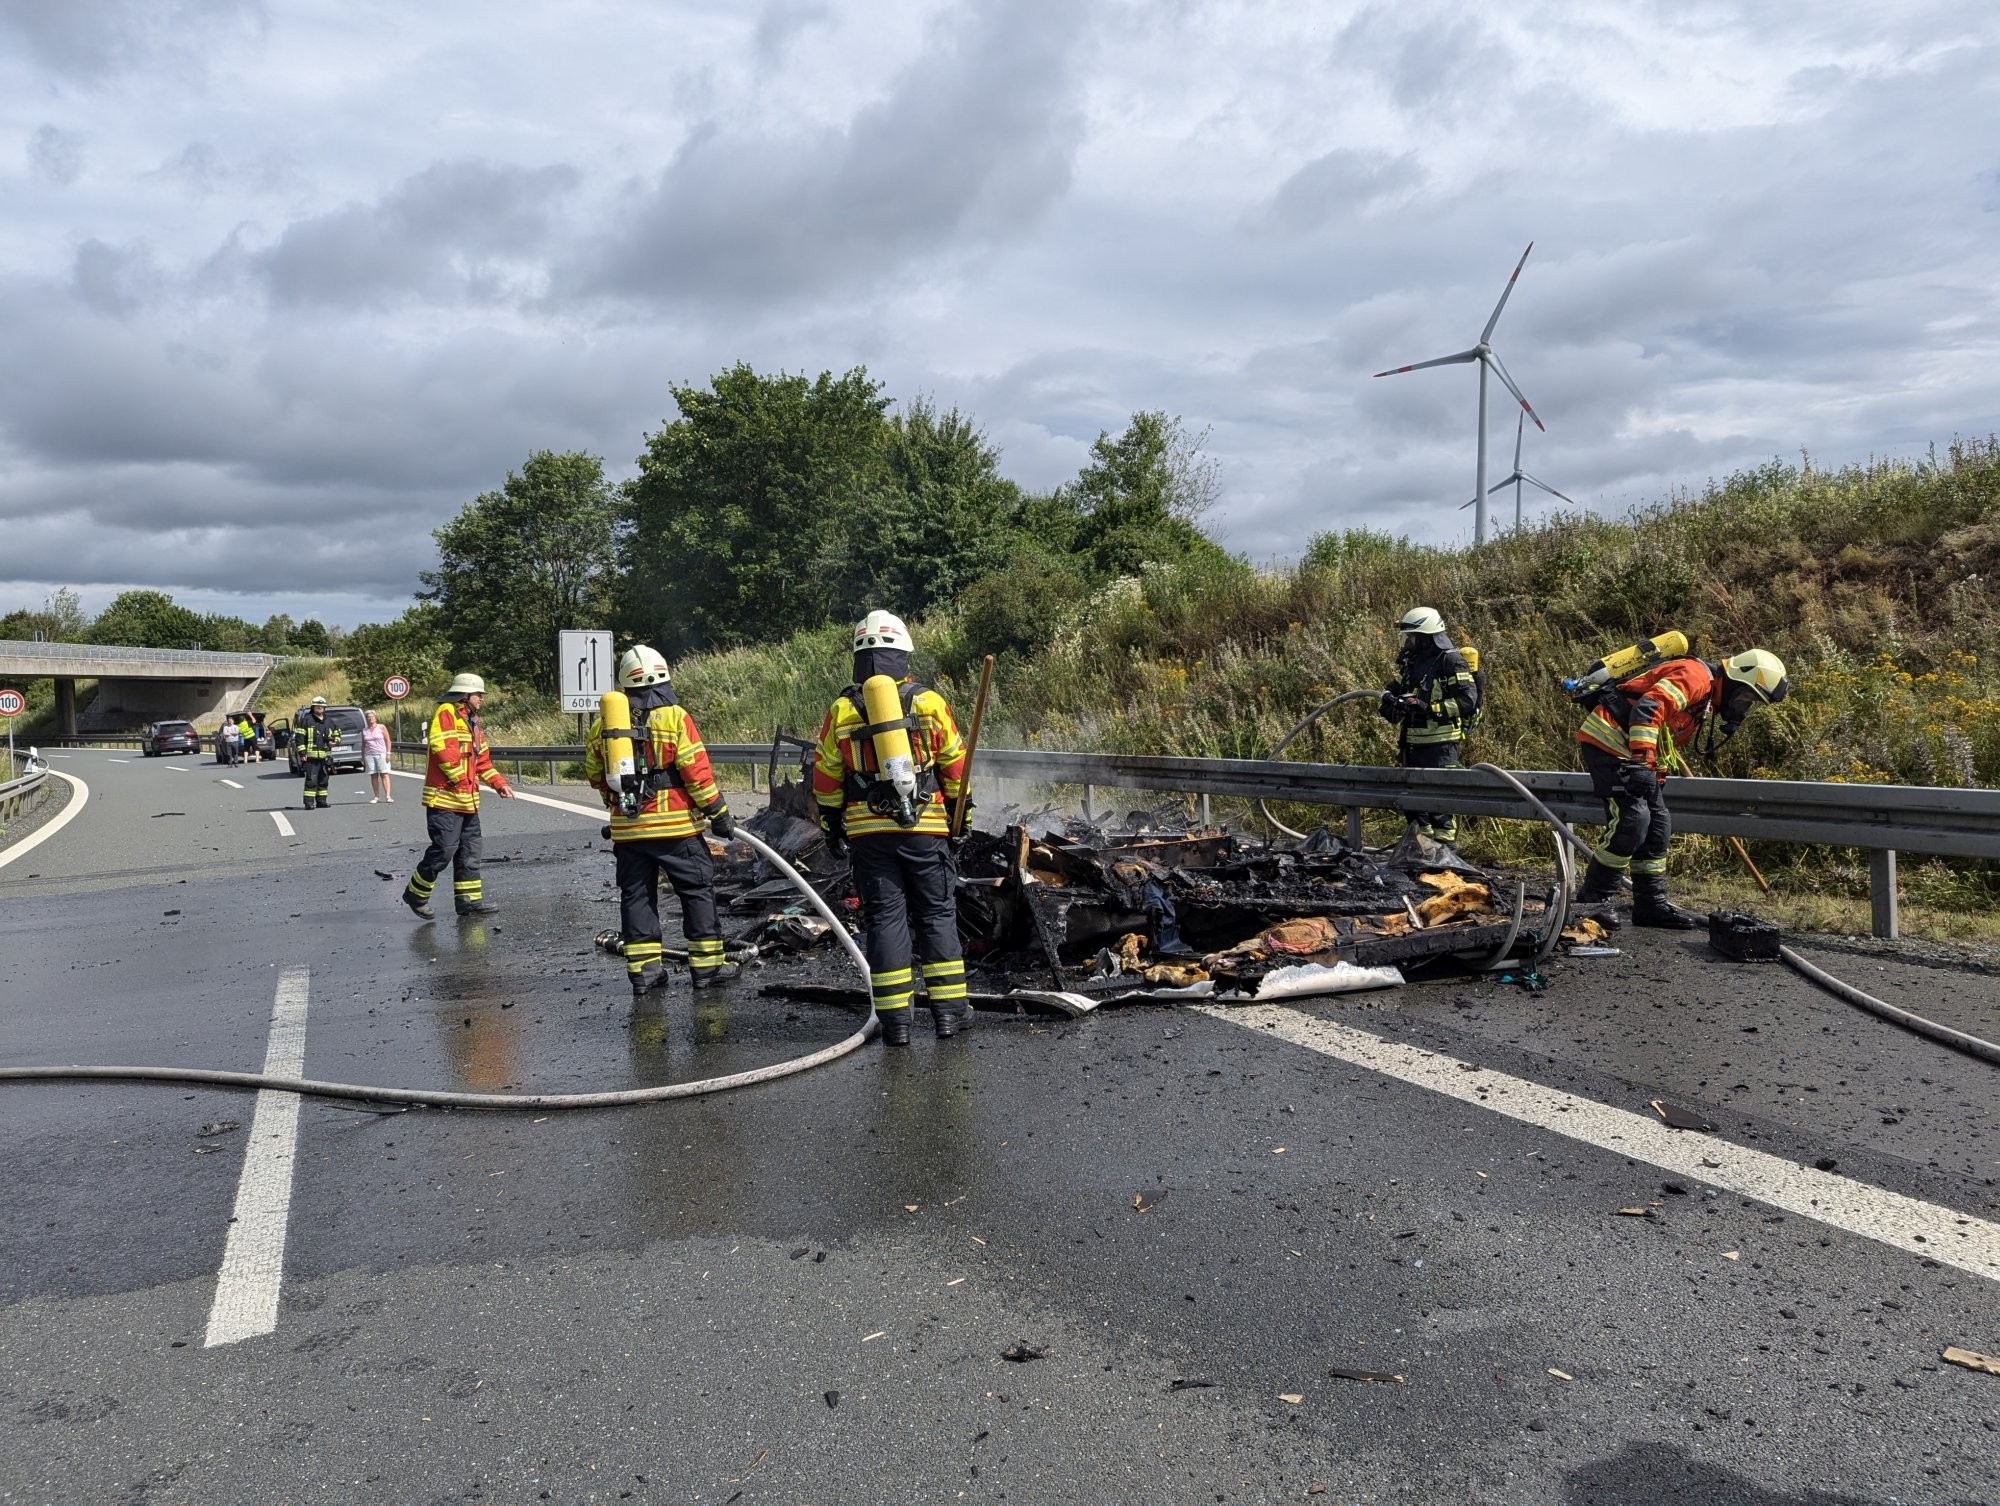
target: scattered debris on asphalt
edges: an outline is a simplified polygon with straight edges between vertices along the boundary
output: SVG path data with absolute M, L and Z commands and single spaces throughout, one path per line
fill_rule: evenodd
M 1698 1112 L 1667 1103 L 1660 1099 L 1650 1100 L 1650 1105 L 1660 1116 L 1666 1126 L 1673 1129 L 1712 1132 L 1717 1127 Z
M 836 1408 L 839 1402 L 840 1394 L 838 1390 L 828 1390 L 822 1394 L 828 1409 Z
M 1942 1350 L 1942 1358 L 1952 1364 L 1994 1375 L 2000 1375 L 2000 1357 L 1954 1346 L 1948 1346 Z
M 1402 1385 L 1406 1383 L 1403 1374 L 1342 1367 L 1331 1367 L 1327 1373 L 1332 1378 L 1365 1383 Z
M 1003 1360 L 1016 1363 L 1025 1363 L 1046 1357 L 1046 1348 L 1030 1345 L 1024 1342 L 1018 1342 L 1002 1352 Z
M 1175 1378 L 1169 1385 L 1170 1392 L 1177 1392 L 1185 1390 L 1208 1388 L 1213 1388 L 1218 1384 L 1210 1380 L 1193 1378 Z
M 378 869 L 373 871 L 376 877 L 385 881 L 393 881 L 396 875 L 390 872 Z
M 240 1128 L 240 1121 L 223 1120 L 203 1124 L 197 1133 L 200 1138 L 210 1138 L 234 1132 Z

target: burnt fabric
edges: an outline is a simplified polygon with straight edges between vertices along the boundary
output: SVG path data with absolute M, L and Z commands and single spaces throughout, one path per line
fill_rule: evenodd
M 714 863 L 705 837 L 698 835 L 621 840 L 614 844 L 615 872 L 621 900 L 621 924 L 628 974 L 636 980 L 649 962 L 659 962 L 664 947 L 658 901 L 659 880 L 663 873 L 679 899 L 692 970 L 698 974 L 723 966 L 723 945 L 714 888 Z
M 908 1011 L 914 995 L 914 955 L 921 956 L 927 995 L 934 1009 L 963 1009 L 965 997 L 962 951 L 957 930 L 954 863 L 947 839 L 911 831 L 862 835 L 851 842 L 852 876 L 860 904 L 873 999 L 878 1012 Z

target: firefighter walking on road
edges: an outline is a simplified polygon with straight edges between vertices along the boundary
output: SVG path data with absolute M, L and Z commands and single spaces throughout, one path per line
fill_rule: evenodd
M 327 713 L 327 703 L 324 697 L 316 696 L 311 699 L 308 714 L 301 722 L 295 735 L 300 748 L 304 776 L 303 809 L 329 808 L 328 769 L 333 750 L 341 744 L 341 729 L 330 722 Z
M 650 646 L 636 645 L 619 658 L 616 693 L 605 696 L 589 731 L 584 774 L 607 804 L 621 907 L 621 935 L 633 998 L 666 987 L 658 890 L 663 873 L 679 900 L 693 989 L 702 990 L 734 979 L 741 969 L 726 961 L 714 886 L 714 864 L 702 825 L 726 842 L 736 831 L 693 718 L 677 702 L 666 660 Z
M 1719 725 L 1711 726 L 1706 755 L 1735 733 L 1753 708 L 1782 701 L 1790 689 L 1785 666 L 1774 653 L 1752 648 L 1713 664 L 1692 656 L 1669 658 L 1593 693 L 1593 706 L 1577 735 L 1584 771 L 1590 776 L 1594 793 L 1606 802 L 1609 837 L 1593 854 L 1577 897 L 1580 903 L 1600 903 L 1617 898 L 1624 876 L 1632 878 L 1635 925 L 1690 930 L 1702 924 L 1699 917 L 1668 902 L 1666 872 L 1671 823 L 1665 793 L 1666 772 L 1679 766 L 1681 750 L 1692 750 L 1705 720 L 1713 713 Z M 1684 647 L 1686 639 L 1674 634 L 1675 645 Z
M 1398 622 L 1401 644 L 1393 677 L 1379 704 L 1382 717 L 1398 727 L 1398 764 L 1415 770 L 1459 767 L 1461 747 L 1467 729 L 1480 710 L 1480 692 L 1473 652 L 1455 647 L 1440 613 L 1430 607 L 1415 607 Z M 1453 813 L 1411 813 L 1410 822 L 1420 832 L 1441 843 L 1456 843 L 1459 828 Z
M 455 910 L 460 916 L 496 914 L 498 907 L 484 899 L 480 871 L 483 842 L 479 816 L 480 784 L 485 784 L 502 798 L 512 798 L 512 788 L 493 766 L 479 716 L 485 690 L 481 676 L 463 672 L 454 678 L 428 726 L 429 753 L 423 795 L 429 844 L 402 896 L 403 902 L 421 919 L 435 918 L 430 902 L 436 881 L 448 865 L 453 869 Z
M 820 732 L 811 784 L 831 852 L 850 854 L 854 884 L 860 901 L 873 1001 L 885 1046 L 908 1045 L 915 984 L 914 963 L 920 955 L 925 992 L 938 1036 L 953 1036 L 970 1021 L 964 967 L 956 920 L 956 875 L 949 834 L 948 808 L 960 798 L 967 775 L 967 753 L 944 696 L 910 678 L 911 637 L 903 621 L 886 611 L 874 611 L 858 624 L 853 639 L 853 682 L 830 707 Z

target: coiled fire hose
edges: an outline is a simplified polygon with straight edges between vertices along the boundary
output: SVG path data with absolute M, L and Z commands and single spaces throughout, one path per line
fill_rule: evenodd
M 843 1040 L 798 1058 L 722 1076 L 652 1087 L 602 1092 L 527 1095 L 391 1088 L 207 1069 L 133 1066 L 60 1066 L 0 1068 L 0 1082 L 79 1080 L 164 1082 L 241 1089 L 271 1090 L 351 1101 L 430 1107 L 515 1111 L 607 1108 L 697 1097 L 776 1080 L 831 1062 L 861 1047 L 880 1030 L 873 1010 L 862 1026 Z M 740 828 L 735 833 L 785 876 L 829 923 L 867 983 L 869 972 L 865 957 L 840 920 L 805 879 L 762 840 Z

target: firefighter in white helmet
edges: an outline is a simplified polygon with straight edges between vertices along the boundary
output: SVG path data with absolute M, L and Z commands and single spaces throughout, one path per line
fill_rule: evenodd
M 512 789 L 493 765 L 479 716 L 485 691 L 483 678 L 467 671 L 454 677 L 428 728 L 429 753 L 423 795 L 429 845 L 403 891 L 402 900 L 420 919 L 434 918 L 430 900 L 435 883 L 448 865 L 453 868 L 455 910 L 461 916 L 488 915 L 499 909 L 484 897 L 480 863 L 484 845 L 479 816 L 480 786 L 484 785 L 503 798 L 512 798 Z
M 736 977 L 740 968 L 726 961 L 714 886 L 714 867 L 703 826 L 727 842 L 736 831 L 694 720 L 676 700 L 668 664 L 658 652 L 642 643 L 627 650 L 618 662 L 616 691 L 605 696 L 589 730 L 584 773 L 609 808 L 627 973 L 634 998 L 664 987 L 663 936 L 658 903 L 659 880 L 663 873 L 679 898 L 693 989 L 706 989 Z
M 944 696 L 911 678 L 911 636 L 903 621 L 878 609 L 859 622 L 853 635 L 853 682 L 831 705 L 820 731 L 812 785 L 829 848 L 850 854 L 871 977 L 871 992 L 885 1045 L 908 1045 L 919 954 L 924 989 L 939 1037 L 955 1035 L 969 1020 L 964 965 L 956 924 L 956 875 L 949 837 L 948 810 L 962 792 L 967 772 L 967 752 Z
M 1397 624 L 1401 642 L 1393 678 L 1379 701 L 1382 717 L 1398 726 L 1398 762 L 1402 767 L 1428 769 L 1458 767 L 1465 732 L 1480 710 L 1480 690 L 1474 662 L 1452 642 L 1441 614 L 1432 607 L 1417 607 L 1407 611 Z M 1412 813 L 1410 820 L 1417 830 L 1439 842 L 1454 843 L 1458 835 L 1457 819 L 1453 813 Z

